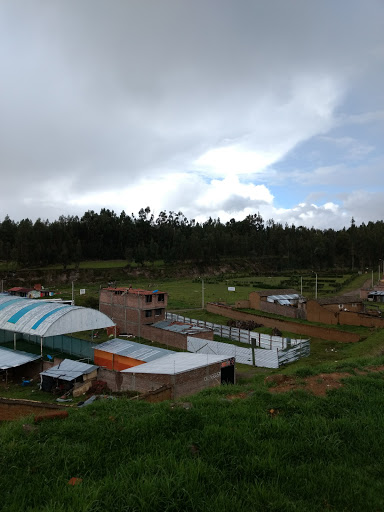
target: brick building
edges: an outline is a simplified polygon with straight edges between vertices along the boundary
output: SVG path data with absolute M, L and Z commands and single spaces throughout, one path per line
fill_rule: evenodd
M 98 378 L 106 382 L 111 391 L 137 391 L 141 393 L 145 393 L 163 388 L 170 388 L 171 392 L 169 398 L 173 399 L 193 394 L 207 388 L 219 386 L 224 383 L 235 383 L 235 359 L 220 355 L 210 354 L 175 353 L 156 360 L 118 372 L 105 369 L 99 369 Z
M 249 295 L 249 299 L 236 302 L 235 308 L 247 308 L 285 316 L 292 318 L 305 318 L 305 305 L 306 299 L 299 294 L 295 289 L 268 289 L 251 292 Z
M 168 294 L 164 292 L 121 287 L 101 289 L 99 307 L 100 311 L 110 317 L 116 324 L 119 332 L 133 335 L 157 342 L 170 347 L 187 350 L 187 337 L 191 336 L 213 340 L 213 333 L 212 329 L 197 326 L 189 323 L 173 322 L 165 319 Z
M 149 325 L 165 319 L 165 311 L 167 306 L 168 294 L 158 290 L 152 291 L 123 287 L 114 288 L 111 287 L 100 290 L 99 306 L 99 310 L 108 316 L 115 322 L 121 333 L 131 333 L 137 335 L 141 335 L 138 331 L 140 325 Z

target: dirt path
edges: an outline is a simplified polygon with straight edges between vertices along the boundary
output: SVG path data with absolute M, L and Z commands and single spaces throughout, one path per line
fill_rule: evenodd
M 324 373 L 304 378 L 300 378 L 295 376 L 279 375 L 273 375 L 266 378 L 264 381 L 272 386 L 268 389 L 272 393 L 281 393 L 300 389 L 309 391 L 317 396 L 325 396 L 328 390 L 339 388 L 343 386 L 342 379 L 355 377 L 353 374 L 345 372 L 336 372 L 332 373 Z M 355 370 L 356 375 L 367 375 L 371 372 L 384 372 L 384 366 L 367 368 L 365 370 Z

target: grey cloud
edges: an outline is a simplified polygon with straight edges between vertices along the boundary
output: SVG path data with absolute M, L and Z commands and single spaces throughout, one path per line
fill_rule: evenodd
M 47 212 L 56 212 L 57 207 L 41 200 L 42 194 L 67 181 L 64 196 L 137 183 L 144 176 L 156 176 L 186 170 L 201 153 L 228 140 L 246 140 L 251 144 L 268 143 L 268 136 L 276 140 L 275 125 L 268 127 L 268 115 L 261 117 L 258 106 L 270 100 L 282 106 L 290 103 L 298 79 L 333 76 L 340 84 L 359 73 L 362 63 L 366 75 L 376 77 L 378 85 L 382 82 L 382 71 L 376 65 L 380 55 L 377 51 L 382 40 L 380 21 L 384 14 L 382 2 L 371 0 L 350 8 L 350 3 L 275 0 L 271 2 L 215 0 L 210 1 L 168 0 L 131 1 L 71 0 L 33 1 L 5 0 L 0 6 L 0 60 L 2 68 L 0 103 L 0 171 L 6 179 L 2 185 L 2 209 L 14 207 L 8 199 L 17 190 L 19 197 L 28 197 Z M 231 212 L 252 206 L 247 199 L 233 196 L 222 207 Z M 24 212 L 32 211 L 21 200 L 18 207 Z M 60 208 L 67 208 L 63 197 Z

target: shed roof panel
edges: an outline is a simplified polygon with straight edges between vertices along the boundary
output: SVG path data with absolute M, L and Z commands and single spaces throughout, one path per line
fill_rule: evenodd
M 9 369 L 23 365 L 36 360 L 40 359 L 40 355 L 31 354 L 23 351 L 19 351 L 10 349 L 4 347 L 0 347 L 0 369 L 3 370 Z
M 141 365 L 123 370 L 122 373 L 135 373 L 168 374 L 177 374 L 207 366 L 214 363 L 225 361 L 228 359 L 228 356 L 221 355 L 188 353 L 175 353 Z

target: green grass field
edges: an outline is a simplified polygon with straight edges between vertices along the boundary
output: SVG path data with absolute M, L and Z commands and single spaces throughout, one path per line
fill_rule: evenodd
M 311 512 L 328 510 L 337 511 L 379 511 L 384 509 L 384 485 L 381 453 L 384 440 L 383 375 L 379 373 L 345 379 L 344 387 L 328 393 L 327 397 L 316 397 L 302 390 L 279 395 L 270 393 L 262 375 L 256 376 L 251 384 L 243 386 L 227 386 L 204 392 L 188 399 L 189 409 L 166 402 L 153 405 L 121 399 L 110 402 L 97 402 L 92 407 L 70 410 L 68 419 L 42 422 L 34 427 L 28 419 L 0 426 L 0 491 L 2 510 L 9 512 L 35 512 L 175 511 L 230 512 L 237 510 Z M 74 477 L 83 480 L 74 487 L 67 482 Z

